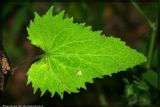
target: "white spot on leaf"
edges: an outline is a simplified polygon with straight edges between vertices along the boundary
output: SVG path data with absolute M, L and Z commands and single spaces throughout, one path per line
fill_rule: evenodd
M 82 75 L 82 71 L 79 70 L 77 73 L 78 76 L 81 76 Z

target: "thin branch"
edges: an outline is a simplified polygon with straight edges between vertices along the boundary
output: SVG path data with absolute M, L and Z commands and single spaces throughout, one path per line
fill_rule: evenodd
M 148 17 L 139 6 L 134 0 L 131 0 L 131 2 L 133 5 L 137 10 L 147 21 L 150 26 L 151 27 L 155 27 L 155 26 L 152 22 Z
M 153 57 L 153 51 L 156 39 L 158 33 L 158 29 L 157 29 L 159 26 L 158 22 L 159 24 L 159 16 L 160 18 L 159 14 L 160 15 L 159 11 L 160 13 L 159 8 L 159 6 L 158 8 L 158 15 L 154 24 L 154 28 L 153 26 L 152 31 L 150 42 L 148 54 L 147 61 L 147 65 L 146 65 L 148 69 L 150 69 L 150 65 Z M 157 6 L 159 5 L 157 2 Z
M 157 34 L 158 21 L 158 17 L 157 17 L 155 22 L 152 22 L 148 17 L 142 10 L 135 1 L 131 0 L 131 1 L 133 5 L 138 11 L 147 21 L 148 22 L 150 27 L 151 27 L 152 31 L 151 35 L 149 49 L 148 51 L 147 62 L 146 66 L 149 70 L 150 68 L 150 66 L 153 55 L 153 49 L 154 47 Z M 157 6 L 157 9 L 159 9 L 158 4 L 158 2 L 156 6 Z

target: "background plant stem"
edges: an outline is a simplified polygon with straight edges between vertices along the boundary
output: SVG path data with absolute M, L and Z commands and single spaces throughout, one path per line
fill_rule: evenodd
M 150 68 L 151 62 L 153 55 L 153 51 L 155 43 L 155 39 L 157 34 L 157 29 L 156 28 L 152 28 L 152 32 L 150 42 L 148 54 L 147 59 L 147 64 L 146 66 L 149 70 Z
M 157 17 L 155 22 L 152 22 L 148 17 L 138 5 L 137 3 L 132 0 L 131 1 L 133 5 L 137 10 L 147 21 L 150 27 L 152 32 L 151 35 L 149 44 L 149 48 L 148 52 L 147 61 L 146 68 L 149 69 L 150 69 L 150 67 L 153 55 L 153 51 L 155 43 L 157 32 L 158 18 L 159 17 Z M 158 2 L 157 5 L 157 10 L 159 7 L 158 6 Z

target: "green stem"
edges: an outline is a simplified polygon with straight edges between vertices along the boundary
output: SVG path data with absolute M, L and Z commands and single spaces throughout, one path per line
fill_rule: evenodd
M 159 14 L 160 16 L 159 11 L 160 13 L 159 3 L 157 3 L 158 14 L 155 22 L 157 22 L 152 25 L 154 26 L 151 26 L 152 30 L 152 35 L 151 36 L 149 49 L 148 54 L 147 61 L 148 59 L 146 67 L 149 69 L 150 69 L 150 65 L 152 60 L 153 55 L 153 51 L 155 43 L 156 37 L 158 32 L 157 29 L 158 31 L 157 27 L 158 29 L 159 17 L 160 17 Z
M 135 1 L 131 0 L 131 2 L 133 5 L 142 16 L 147 20 L 148 24 L 152 27 L 155 26 L 153 24 L 148 17 L 142 10 Z
M 145 14 L 142 10 L 138 5 L 137 3 L 132 0 L 131 1 L 133 5 L 138 11 L 147 21 L 152 30 L 152 32 L 150 42 L 148 53 L 147 59 L 147 63 L 146 66 L 149 70 L 151 62 L 153 54 L 153 50 L 155 42 L 155 39 L 157 34 L 157 30 L 158 20 L 154 21 L 157 23 L 154 23 L 149 19 L 147 15 L 145 15 Z
M 156 29 L 152 29 L 152 32 L 150 42 L 148 54 L 147 59 L 147 63 L 146 67 L 149 69 L 150 68 L 150 64 L 152 59 L 153 54 L 153 50 L 155 42 L 156 34 L 157 34 L 157 30 Z

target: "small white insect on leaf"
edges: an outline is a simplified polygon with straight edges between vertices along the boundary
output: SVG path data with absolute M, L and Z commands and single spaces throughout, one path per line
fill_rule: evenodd
M 79 70 L 77 73 L 77 76 L 81 76 L 82 75 L 82 71 Z

